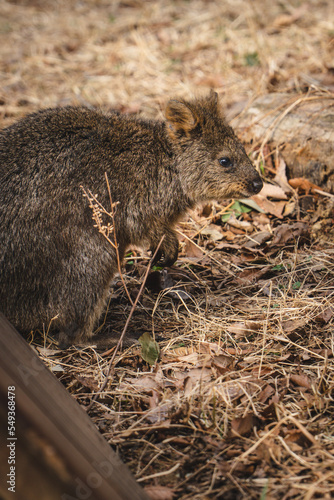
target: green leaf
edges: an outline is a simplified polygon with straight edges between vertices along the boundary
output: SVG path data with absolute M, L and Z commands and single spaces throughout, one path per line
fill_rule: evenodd
M 249 53 L 245 54 L 245 64 L 248 66 L 256 66 L 260 64 L 259 56 L 257 52 L 251 52 L 253 53 Z
M 248 199 L 242 199 L 240 200 L 239 200 L 242 204 L 247 206 L 254 210 L 255 210 L 261 213 L 265 213 L 265 212 L 254 200 Z
M 160 353 L 160 349 L 158 343 L 151 337 L 149 333 L 146 332 L 138 339 L 141 345 L 142 350 L 141 355 L 143 360 L 149 364 L 153 366 L 158 359 Z
M 299 289 L 300 288 L 302 283 L 299 281 L 295 282 L 292 286 L 292 289 L 295 290 Z
M 266 500 L 267 496 L 269 481 L 264 485 L 264 486 L 262 490 L 260 500 Z
M 252 203 L 254 204 L 245 203 L 253 200 L 238 200 L 233 203 L 233 204 L 228 211 L 223 214 L 222 213 L 221 219 L 223 222 L 227 222 L 233 213 L 237 219 L 239 217 L 244 213 L 248 213 L 254 208 L 253 204 L 257 206 L 256 207 L 255 210 L 264 211 L 254 202 Z
M 185 347 L 185 343 L 183 342 L 178 343 L 180 344 L 176 344 L 173 346 L 171 346 L 171 349 L 177 349 L 181 347 Z
M 272 267 L 272 271 L 281 271 L 285 269 L 285 268 L 283 264 L 280 264 L 276 265 Z
M 227 222 L 231 216 L 233 214 L 230 212 L 224 212 L 226 213 L 222 214 L 221 219 L 223 222 Z
M 158 265 L 155 265 L 151 267 L 152 271 L 159 271 L 163 269 L 164 268 Z

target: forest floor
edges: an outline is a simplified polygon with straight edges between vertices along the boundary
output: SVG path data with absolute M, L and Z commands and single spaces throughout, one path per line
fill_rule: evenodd
M 263 196 L 250 201 L 230 200 L 224 205 L 212 204 L 197 209 L 178 227 L 181 253 L 173 268 L 152 270 L 127 331 L 144 334 L 141 347 L 138 343 L 116 354 L 110 378 L 88 413 L 152 499 L 329 499 L 334 497 L 334 196 L 300 181 L 289 186 L 286 167 L 274 145 L 269 142 L 258 147 L 246 145 L 268 188 Z M 310 92 L 334 93 L 334 4 L 329 0 L 286 1 L 268 0 L 183 1 L 23 0 L 0 2 L 0 127 L 8 125 L 27 113 L 45 107 L 72 104 L 162 118 L 164 105 L 169 97 L 205 94 L 213 87 L 218 93 L 228 118 L 256 97 L 277 91 L 300 95 Z M 81 405 L 87 408 L 105 380 L 112 352 L 91 346 L 60 351 L 50 338 L 35 331 L 33 342 L 40 356 Z M 121 281 L 117 278 L 101 330 L 120 334 L 132 308 Z M 123 277 L 132 300 L 136 298 L 149 260 L 148 253 L 132 250 L 125 260 Z M 149 333 L 160 345 L 160 359 L 150 366 L 144 352 Z

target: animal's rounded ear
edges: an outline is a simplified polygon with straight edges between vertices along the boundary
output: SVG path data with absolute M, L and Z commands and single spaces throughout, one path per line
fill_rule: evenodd
M 166 118 L 170 126 L 170 132 L 174 135 L 182 133 L 186 135 L 195 128 L 198 122 L 198 118 L 193 111 L 189 108 L 185 102 L 174 100 L 170 100 L 167 105 L 165 112 Z
M 218 93 L 211 89 L 210 91 L 209 98 L 208 98 L 210 102 L 214 107 L 218 107 L 219 99 Z

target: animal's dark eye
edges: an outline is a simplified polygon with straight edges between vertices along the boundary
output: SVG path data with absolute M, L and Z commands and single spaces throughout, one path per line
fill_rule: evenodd
M 221 166 L 226 167 L 232 167 L 233 165 L 233 161 L 228 157 L 223 157 L 219 159 L 219 162 Z

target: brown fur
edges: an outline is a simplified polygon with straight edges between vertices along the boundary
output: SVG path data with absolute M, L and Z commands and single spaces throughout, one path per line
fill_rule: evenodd
M 95 194 L 106 209 L 110 204 L 105 178 L 107 172 L 113 202 L 117 202 L 115 225 L 121 259 L 129 245 L 148 245 L 153 251 L 164 233 L 165 238 L 158 256 L 162 265 L 172 265 L 177 258 L 178 242 L 173 227 L 189 208 L 204 200 L 251 196 L 261 190 L 262 182 L 233 131 L 224 121 L 215 92 L 208 97 L 191 101 L 171 100 L 166 107 L 166 122 L 141 120 L 133 117 L 114 114 L 107 115 L 84 108 L 68 107 L 45 110 L 28 116 L 0 132 L 0 309 L 17 328 L 23 332 L 46 325 L 54 318 L 52 325 L 63 332 L 63 338 L 76 342 L 90 338 L 94 328 L 105 306 L 111 281 L 117 270 L 115 251 L 93 226 L 91 210 L 86 199 L 82 196 L 81 185 Z M 229 157 L 234 165 L 223 166 L 218 162 L 221 157 Z

